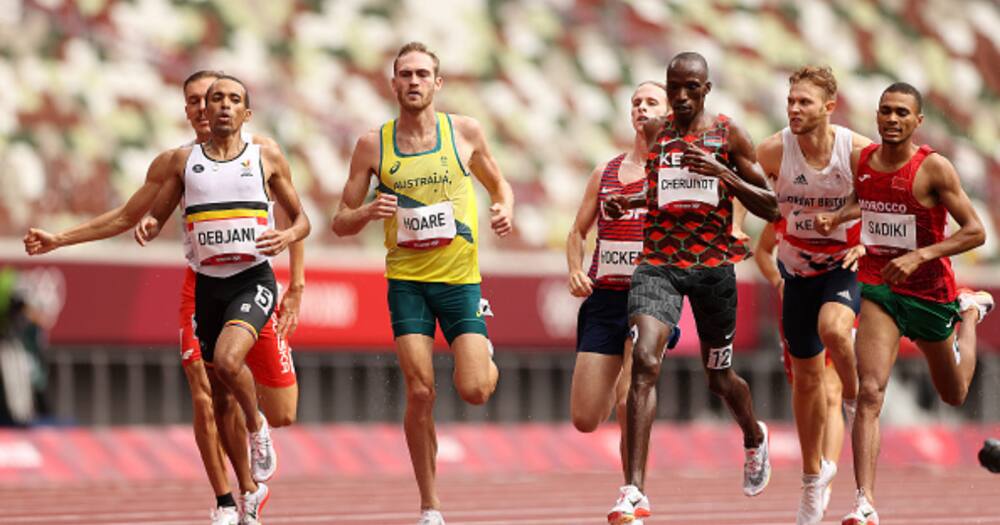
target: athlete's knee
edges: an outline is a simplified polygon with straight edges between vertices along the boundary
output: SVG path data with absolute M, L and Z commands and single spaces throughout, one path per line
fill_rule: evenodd
M 407 399 L 409 403 L 418 404 L 433 404 L 436 397 L 436 392 L 432 382 L 430 384 L 420 381 L 415 381 L 407 385 Z
M 239 374 L 243 366 L 243 361 L 238 356 L 233 353 L 224 353 L 220 356 L 217 352 L 213 364 L 217 374 L 229 379 L 235 379 Z
M 956 385 L 940 393 L 941 399 L 947 404 L 953 406 L 961 406 L 965 401 L 969 392 L 968 386 L 963 384 L 956 384 Z
M 488 384 L 477 384 L 475 385 L 465 385 L 458 388 L 459 396 L 466 402 L 473 405 L 481 405 L 486 403 L 489 399 L 492 393 L 492 390 Z
M 886 386 L 875 379 L 869 378 L 864 378 L 859 382 L 858 405 L 858 411 L 875 411 L 876 414 L 880 412 L 884 399 Z
M 661 361 L 656 351 L 654 351 L 651 345 L 637 344 L 633 350 L 632 373 L 632 384 L 639 382 L 645 384 L 657 381 L 660 373 Z
M 200 391 L 196 393 L 192 393 L 192 404 L 194 419 L 197 420 L 211 421 L 214 417 L 214 406 L 213 393 L 209 392 Z
M 295 423 L 297 418 L 294 410 L 288 409 L 281 409 L 283 410 L 274 411 L 270 414 L 265 413 L 265 417 L 267 418 L 269 426 L 276 428 L 289 426 Z
M 793 380 L 793 389 L 800 391 L 818 391 L 825 388 L 825 371 L 811 366 L 794 367 Z
M 818 332 L 819 337 L 824 347 L 838 353 L 848 350 L 851 346 L 853 342 L 853 337 L 850 331 L 846 331 L 834 324 L 830 324 L 820 326 Z

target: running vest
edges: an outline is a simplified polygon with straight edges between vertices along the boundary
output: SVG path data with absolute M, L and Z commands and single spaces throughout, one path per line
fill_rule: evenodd
M 437 143 L 431 150 L 417 153 L 401 153 L 395 141 L 396 121 L 390 121 L 381 126 L 381 149 L 378 191 L 397 196 L 398 208 L 396 215 L 384 220 L 385 245 L 387 249 L 386 264 L 386 277 L 392 279 L 453 284 L 474 284 L 480 282 L 477 242 L 478 232 L 476 201 L 471 177 L 462 164 L 454 137 L 451 119 L 446 113 L 437 113 Z
M 816 170 L 807 163 L 795 136 L 787 126 L 782 132 L 783 152 L 780 169 L 774 188 L 783 220 L 776 224 L 778 239 L 777 257 L 786 271 L 797 276 L 814 276 L 839 267 L 847 251 L 859 243 L 860 231 L 860 220 L 842 224 L 825 237 L 814 230 L 816 214 L 834 211 L 841 208 L 854 191 L 851 167 L 852 131 L 839 126 L 833 126 L 835 136 L 830 161 L 822 170 Z
M 256 250 L 256 238 L 270 227 L 270 204 L 266 190 L 259 145 L 245 142 L 243 151 L 233 160 L 216 161 L 206 157 L 203 144 L 193 145 L 185 167 L 183 197 L 185 230 L 194 263 L 193 269 L 205 275 L 222 278 L 231 276 L 269 259 Z
M 730 123 L 728 117 L 719 114 L 714 127 L 698 135 L 680 135 L 674 128 L 673 116 L 668 116 L 647 160 L 647 212 L 644 224 L 644 241 L 642 262 L 654 265 L 667 265 L 679 268 L 702 267 L 714 267 L 732 264 L 744 259 L 748 253 L 746 242 L 732 235 L 732 196 L 720 179 L 696 174 L 680 166 L 682 154 L 689 147 L 697 147 L 714 155 L 724 163 L 728 163 L 728 136 Z
M 932 208 L 926 208 L 917 201 L 912 192 L 913 182 L 921 164 L 933 150 L 927 145 L 921 146 L 906 164 L 892 174 L 876 171 L 869 166 L 871 156 L 880 145 L 873 144 L 862 150 L 855 182 L 855 187 L 862 215 L 862 227 L 861 240 L 867 250 L 859 264 L 859 281 L 873 285 L 884 284 L 880 272 L 886 263 L 906 253 L 944 240 L 947 209 L 940 203 Z M 958 295 L 949 257 L 943 257 L 922 263 L 902 284 L 890 285 L 893 292 L 941 303 L 952 302 Z
M 643 240 L 643 225 L 646 209 L 637 209 L 627 210 L 623 216 L 617 220 L 609 218 L 604 211 L 604 202 L 609 194 L 634 194 L 644 190 L 646 179 L 641 179 L 626 185 L 622 184 L 619 178 L 619 169 L 627 154 L 621 154 L 607 163 L 601 177 L 598 198 L 597 243 L 588 275 L 597 288 L 615 290 L 629 290 L 631 278 L 642 252 Z

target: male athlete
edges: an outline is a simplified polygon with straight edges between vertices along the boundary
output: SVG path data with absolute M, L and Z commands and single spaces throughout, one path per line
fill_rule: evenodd
M 194 434 L 206 472 L 216 496 L 217 507 L 212 513 L 212 525 L 229 525 L 237 523 L 238 513 L 236 503 L 232 496 L 220 448 L 219 434 L 225 436 L 222 443 L 228 443 L 230 439 L 246 441 L 246 432 L 239 410 L 232 395 L 223 386 L 212 387 L 194 330 L 196 260 L 189 237 L 184 235 L 185 254 L 189 263 L 182 288 L 180 309 L 181 361 L 192 395 Z M 247 364 L 254 376 L 261 409 L 271 427 L 290 425 L 296 418 L 298 390 L 290 349 L 285 339 L 287 333 L 295 328 L 304 285 L 304 250 L 302 241 L 289 245 L 291 283 L 270 321 L 265 325 L 256 343 L 247 356 Z M 190 75 L 184 82 L 185 114 L 197 138 L 187 146 L 206 142 L 211 136 L 211 129 L 205 113 L 205 96 L 209 86 L 224 74 L 220 72 L 203 70 Z M 143 218 L 135 228 L 135 237 L 141 246 L 155 238 L 177 204 L 165 197 L 156 201 L 149 216 Z M 250 478 L 260 482 L 267 481 L 274 473 L 276 465 L 256 463 L 252 466 L 236 460 L 232 462 L 241 490 L 246 492 L 251 485 Z M 253 135 L 243 128 L 244 141 L 278 147 L 270 138 Z M 270 439 L 269 431 L 263 430 L 257 434 L 258 439 Z M 266 462 L 270 456 L 261 458 Z
M 478 265 L 478 223 L 472 175 L 482 183 L 492 198 L 490 226 L 500 238 L 512 232 L 513 194 L 490 152 L 480 124 L 470 117 L 436 112 L 433 102 L 443 83 L 437 57 L 422 43 L 412 42 L 402 47 L 394 60 L 391 85 L 400 107 L 399 117 L 360 137 L 354 150 L 342 199 L 331 228 L 338 236 L 354 235 L 372 220 L 384 221 L 389 308 L 399 362 L 406 382 L 407 398 L 404 428 L 421 500 L 421 525 L 443 525 L 435 484 L 437 443 L 433 417 L 435 391 L 433 360 L 433 337 L 438 323 L 455 356 L 454 386 L 464 400 L 477 406 L 486 402 L 495 389 L 499 375 L 487 336 Z M 372 177 L 377 180 L 377 197 L 369 203 L 363 202 Z
M 854 266 L 861 254 L 859 221 L 846 222 L 825 236 L 815 232 L 815 215 L 840 209 L 853 193 L 851 152 L 870 144 L 870 140 L 850 130 L 830 123 L 830 117 L 836 106 L 837 82 L 829 67 L 806 66 L 792 73 L 787 101 L 788 127 L 762 142 L 757 149 L 758 161 L 773 185 L 781 215 L 776 231 L 778 268 L 783 288 L 782 317 L 783 336 L 791 356 L 792 402 L 803 460 L 803 491 L 797 515 L 797 525 L 815 525 L 823 519 L 826 490 L 837 472 L 836 463 L 823 456 L 824 426 L 828 419 L 825 381 L 827 350 L 839 374 L 848 410 L 853 411 L 857 388 L 853 333 L 855 316 L 860 304 L 860 294 Z M 771 263 L 768 253 L 763 261 L 758 253 L 758 264 Z
M 711 89 L 706 60 L 697 53 L 685 52 L 673 57 L 667 69 L 667 96 L 673 115 L 648 121 L 644 129 L 650 148 L 646 166 L 649 187 L 645 196 L 630 198 L 620 194 L 606 199 L 606 210 L 614 218 L 629 208 L 647 207 L 642 258 L 632 277 L 629 299 L 630 324 L 638 331 L 633 351 L 632 378 L 627 404 L 627 476 L 618 501 L 607 515 L 611 525 L 626 524 L 651 515 L 649 500 L 643 493 L 650 432 L 656 409 L 656 387 L 666 339 L 679 320 L 683 298 L 687 296 L 693 310 L 710 390 L 724 399 L 744 433 L 745 460 L 743 490 L 750 497 L 764 490 L 770 477 L 766 426 L 755 417 L 748 385 L 732 370 L 732 344 L 735 333 L 737 293 L 734 264 L 747 256 L 746 239 L 734 236 L 732 227 L 733 199 L 738 198 L 749 211 L 770 221 L 778 218 L 776 199 L 756 161 L 755 151 L 747 133 L 724 115 L 707 115 L 703 101 Z
M 944 402 L 955 406 L 964 403 L 976 366 L 976 324 L 994 307 L 993 299 L 988 293 L 957 289 L 949 257 L 975 248 L 985 241 L 984 229 L 951 163 L 926 145 L 917 146 L 912 136 L 923 120 L 921 94 L 911 85 L 900 82 L 890 85 L 881 95 L 876 117 L 882 144 L 873 144 L 852 155 L 855 177 L 855 195 L 843 209 L 817 217 L 817 230 L 826 235 L 845 222 L 860 218 L 862 225 L 861 241 L 866 251 L 859 266 L 862 300 L 857 338 L 859 392 L 857 412 L 852 435 L 855 476 L 858 490 L 855 509 L 843 518 L 842 525 L 878 525 L 879 517 L 873 506 L 875 473 L 880 442 L 879 417 L 892 367 L 897 357 L 900 337 L 905 336 L 913 340 L 926 357 L 934 386 Z M 948 237 L 945 233 L 946 216 L 950 215 L 960 228 Z
M 628 336 L 628 290 L 631 277 L 642 251 L 642 233 L 645 209 L 635 209 L 616 220 L 607 216 L 600 205 L 608 195 L 616 193 L 632 194 L 642 192 L 646 183 L 644 167 L 649 148 L 642 128 L 649 119 L 665 116 L 668 112 L 664 84 L 657 82 L 642 82 L 631 97 L 631 123 L 635 132 L 632 149 L 598 166 L 591 175 L 573 226 L 568 235 L 566 248 L 570 291 L 574 296 L 586 298 L 579 309 L 577 329 L 577 354 L 571 390 L 571 418 L 576 428 L 583 432 L 592 432 L 609 417 L 613 406 L 622 432 L 620 448 L 625 466 L 625 405 L 631 370 L 632 341 Z M 583 270 L 584 245 L 588 233 L 597 221 L 597 244 L 588 273 Z M 676 343 L 680 330 L 675 328 L 670 342 Z
M 114 236 L 133 227 L 158 199 L 185 200 L 185 228 L 197 260 L 195 327 L 204 360 L 213 364 L 220 386 L 232 392 L 243 411 L 254 463 L 275 463 L 273 444 L 258 434 L 266 431 L 266 421 L 259 411 L 254 381 L 243 362 L 273 312 L 277 288 L 268 259 L 308 235 L 310 227 L 293 186 L 287 162 L 279 149 L 244 142 L 240 128 L 249 116 L 249 98 L 244 83 L 232 76 L 221 76 L 207 90 L 206 114 L 211 126 L 211 137 L 203 144 L 164 151 L 152 162 L 143 185 L 121 206 L 73 228 L 57 234 L 31 228 L 23 240 L 29 256 L 44 253 L 60 247 Z M 270 493 L 265 484 L 251 481 L 244 500 L 242 523 L 256 524 Z M 284 208 L 292 224 L 287 230 L 270 229 L 270 202 L 272 197 Z M 228 440 L 235 464 L 249 462 L 245 441 Z

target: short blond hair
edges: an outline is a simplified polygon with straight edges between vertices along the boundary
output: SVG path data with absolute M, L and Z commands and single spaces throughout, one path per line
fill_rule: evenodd
M 419 52 L 427 55 L 432 59 L 434 66 L 434 73 L 435 77 L 439 76 L 439 70 L 440 62 L 436 54 L 429 49 L 424 43 L 416 41 L 411 41 L 400 48 L 393 62 L 393 73 L 395 76 L 399 59 L 406 54 L 413 52 Z
M 831 100 L 836 98 L 838 89 L 836 79 L 830 66 L 805 66 L 791 73 L 789 80 L 790 86 L 800 82 L 807 81 L 820 88 L 823 92 L 826 100 Z

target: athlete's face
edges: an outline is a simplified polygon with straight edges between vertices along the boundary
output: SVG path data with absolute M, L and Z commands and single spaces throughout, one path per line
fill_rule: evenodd
M 246 106 L 246 93 L 244 87 L 238 82 L 228 79 L 221 79 L 213 83 L 207 95 L 206 108 L 205 112 L 213 133 L 231 133 L 239 129 L 250 116 L 250 111 Z
M 786 107 L 790 130 L 795 134 L 804 134 L 812 131 L 823 122 L 828 120 L 836 104 L 835 100 L 827 100 L 823 89 L 809 81 L 800 81 L 791 85 L 788 96 Z
M 664 89 L 654 84 L 645 83 L 637 88 L 631 99 L 631 122 L 633 127 L 637 132 L 641 132 L 645 123 L 652 118 L 664 116 L 667 114 L 666 95 Z
M 881 98 L 877 114 L 877 120 L 878 130 L 883 143 L 894 144 L 904 143 L 910 139 L 923 120 L 923 115 L 918 112 L 916 99 L 911 94 L 895 92 L 886 92 Z
M 704 108 L 705 97 L 711 91 L 711 83 L 707 78 L 707 71 L 699 62 L 692 60 L 681 60 L 674 63 L 667 69 L 666 86 L 666 93 L 669 104 L 676 120 L 685 123 L 690 122 L 700 115 Z
M 392 81 L 392 86 L 401 107 L 409 111 L 419 111 L 428 107 L 433 101 L 434 94 L 442 87 L 443 79 L 435 74 L 434 61 L 429 55 L 416 51 L 404 54 L 396 61 L 396 68 Z
M 211 130 L 209 122 L 205 112 L 205 101 L 207 90 L 216 79 L 215 77 L 203 77 L 191 82 L 184 88 L 185 106 L 185 110 L 186 116 L 192 128 L 198 135 L 203 136 L 209 134 Z

